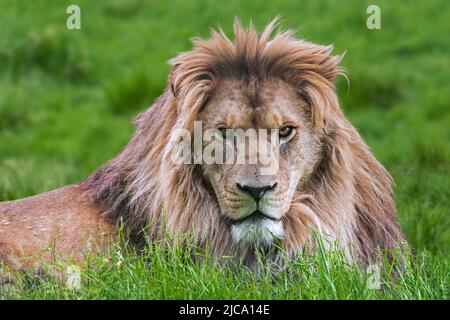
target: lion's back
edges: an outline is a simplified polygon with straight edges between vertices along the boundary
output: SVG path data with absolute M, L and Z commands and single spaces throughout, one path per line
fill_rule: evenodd
M 22 199 L 0 203 L 0 260 L 9 264 L 12 262 L 14 269 L 20 269 L 26 265 L 24 261 L 30 258 L 49 260 L 53 254 L 59 255 L 70 256 L 74 253 L 79 253 L 91 235 L 98 238 L 101 232 L 108 234 L 113 234 L 113 226 L 101 217 L 101 213 L 92 203 L 89 198 L 78 185 L 71 185 L 59 189 Z

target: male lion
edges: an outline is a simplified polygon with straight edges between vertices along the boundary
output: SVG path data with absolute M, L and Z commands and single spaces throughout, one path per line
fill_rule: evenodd
M 345 117 L 338 104 L 334 82 L 340 71 L 338 65 L 342 57 L 331 55 L 332 46 L 322 46 L 294 38 L 291 31 L 273 33 L 276 22 L 271 22 L 260 35 L 251 26 L 245 30 L 236 20 L 234 27 L 235 41 L 230 40 L 222 31 L 213 32 L 210 40 L 194 39 L 192 51 L 181 54 L 171 61 L 172 68 L 167 87 L 151 108 L 139 115 L 135 121 L 137 129 L 131 140 L 121 153 L 80 183 L 33 197 L 0 204 L 0 258 L 15 269 L 20 269 L 54 257 L 81 257 L 81 252 L 88 242 L 99 242 L 103 237 L 114 238 L 119 224 L 123 223 L 133 244 L 142 244 L 144 239 L 162 239 L 168 235 L 188 235 L 199 246 L 206 246 L 213 255 L 232 255 L 250 267 L 255 261 L 255 250 L 281 244 L 292 257 L 306 246 L 314 243 L 314 229 L 319 236 L 336 241 L 353 260 L 362 263 L 374 263 L 379 249 L 395 249 L 404 239 L 398 224 L 390 176 L 371 153 L 356 130 Z M 178 141 L 174 136 L 178 128 L 192 131 L 196 120 L 201 121 L 203 128 L 279 129 L 277 174 L 261 175 L 261 164 L 180 164 L 171 160 Z

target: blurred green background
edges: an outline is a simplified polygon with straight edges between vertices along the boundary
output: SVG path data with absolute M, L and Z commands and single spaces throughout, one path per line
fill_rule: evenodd
M 134 115 L 148 107 L 164 88 L 169 67 L 166 61 L 178 53 L 192 47 L 188 38 L 198 35 L 207 38 L 210 28 L 220 24 L 230 35 L 233 17 L 238 15 L 246 24 L 252 19 L 260 30 L 277 14 L 283 15 L 281 27 L 295 29 L 299 37 L 323 44 L 334 44 L 336 54 L 347 51 L 343 64 L 348 72 L 350 88 L 342 78 L 338 82 L 339 94 L 343 109 L 381 161 L 393 175 L 401 225 L 408 238 L 417 249 L 448 257 L 450 244 L 450 40 L 450 1 L 305 1 L 295 0 L 273 1 L 139 1 L 14 1 L 0 0 L 0 201 L 27 196 L 79 181 L 120 151 L 133 132 L 131 121 Z M 81 30 L 66 30 L 66 7 L 75 3 L 81 7 Z M 368 4 L 378 4 L 381 9 L 382 30 L 368 30 L 366 26 Z

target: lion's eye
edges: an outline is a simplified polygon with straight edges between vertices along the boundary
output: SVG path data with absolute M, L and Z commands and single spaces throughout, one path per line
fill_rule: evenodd
M 279 129 L 279 134 L 280 138 L 286 139 L 286 138 L 290 137 L 293 132 L 293 127 L 289 126 L 285 126 Z

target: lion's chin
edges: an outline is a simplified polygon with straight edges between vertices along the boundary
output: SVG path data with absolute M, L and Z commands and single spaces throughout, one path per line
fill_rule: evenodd
M 282 239 L 284 236 L 284 228 L 281 220 L 274 220 L 266 218 L 260 218 L 258 219 L 248 219 L 236 224 L 231 225 L 231 233 L 233 241 L 243 246 L 254 247 L 266 247 L 273 243 L 277 239 Z

